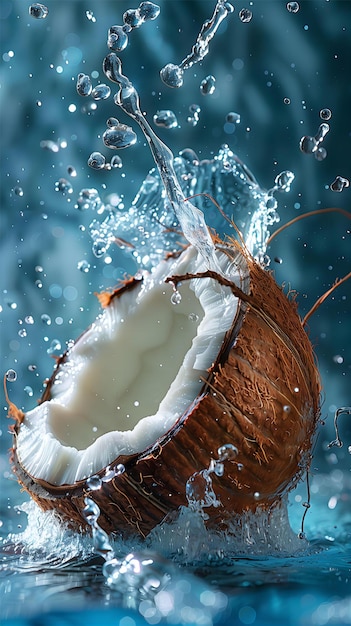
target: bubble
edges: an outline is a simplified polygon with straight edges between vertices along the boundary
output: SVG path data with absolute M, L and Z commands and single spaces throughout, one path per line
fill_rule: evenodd
M 183 84 L 183 79 L 184 71 L 177 65 L 170 63 L 161 69 L 160 74 L 161 79 L 168 87 L 175 88 L 180 88 Z
M 226 116 L 226 122 L 233 124 L 239 124 L 241 119 L 240 114 L 239 114 L 235 112 L 229 112 Z
M 14 189 L 15 196 L 16 195 L 20 197 L 23 197 L 24 193 L 22 187 L 18 186 L 17 185 Z
M 62 193 L 64 195 L 73 193 L 73 188 L 71 184 L 68 180 L 64 178 L 60 178 L 59 180 L 55 182 L 55 191 L 58 192 Z
M 6 371 L 5 377 L 7 382 L 15 382 L 17 379 L 17 373 L 14 369 L 10 369 Z
M 93 242 L 92 251 L 95 257 L 100 258 L 105 254 L 107 250 L 105 241 L 101 239 L 97 239 Z
M 59 340 L 57 339 L 53 339 L 51 343 L 49 348 L 47 350 L 47 354 L 51 355 L 53 353 L 61 350 L 61 344 Z
M 290 98 L 286 98 L 288 97 L 284 98 L 284 101 L 283 99 L 284 104 L 289 105 L 291 102 Z
M 315 134 L 315 139 L 317 143 L 319 143 L 324 140 L 324 138 L 329 131 L 330 129 L 330 127 L 328 123 L 321 123 L 319 127 L 316 136 Z
M 173 305 L 177 305 L 181 303 L 182 299 L 182 297 L 179 291 L 177 290 L 175 290 L 172 295 L 171 298 L 171 302 Z
M 110 96 L 111 92 L 111 90 L 109 86 L 105 84 L 100 84 L 94 88 L 91 93 L 91 97 L 95 100 L 102 100 L 106 99 Z
M 89 96 L 92 92 L 92 85 L 91 80 L 89 76 L 83 73 L 79 73 L 78 76 L 76 85 L 76 89 L 79 95 L 85 97 Z
M 51 325 L 51 317 L 47 314 L 42 314 L 41 317 L 42 322 L 46 325 Z
M 296 13 L 298 12 L 300 7 L 298 2 L 292 1 L 293 2 L 288 2 L 286 6 L 287 10 L 292 13 Z
M 310 136 L 303 136 L 300 141 L 300 149 L 303 153 L 307 154 L 311 154 L 313 153 L 317 150 L 318 146 L 317 142 L 315 138 Z
M 334 192 L 341 192 L 346 188 L 348 188 L 350 184 L 349 180 L 341 176 L 336 176 L 335 180 L 330 184 L 330 189 Z
M 110 164 L 112 169 L 113 168 L 121 168 L 123 164 L 121 157 L 118 155 L 114 155 L 111 159 Z
M 321 109 L 319 114 L 321 119 L 325 120 L 329 120 L 332 116 L 332 113 L 330 109 L 328 108 L 323 108 L 325 109 Z
M 314 158 L 315 156 L 316 160 L 321 161 L 325 159 L 327 155 L 327 152 L 325 148 L 320 146 L 317 149 L 314 153 Z
M 216 80 L 214 76 L 213 75 L 209 75 L 204 79 L 203 79 L 200 85 L 200 90 L 202 94 L 204 96 L 213 94 L 215 90 L 215 84 Z
M 27 385 L 27 386 L 24 387 L 24 392 L 30 397 L 32 397 L 34 393 L 32 387 L 31 387 Z
M 47 7 L 45 5 L 38 3 L 33 3 L 29 8 L 29 15 L 37 19 L 45 19 L 47 16 L 49 11 Z
M 27 332 L 25 328 L 23 328 L 18 331 L 18 336 L 22 338 L 26 337 L 27 336 Z
M 86 480 L 86 486 L 91 490 L 98 490 L 100 489 L 102 485 L 102 481 L 100 477 L 97 475 L 93 475 Z
M 86 260 L 82 260 L 77 263 L 77 269 L 81 271 L 81 272 L 88 273 L 90 269 L 90 265 Z
M 244 23 L 246 23 L 250 22 L 253 16 L 252 12 L 248 9 L 244 8 L 240 10 L 239 15 L 240 20 Z
M 220 461 L 230 460 L 235 459 L 238 453 L 238 449 L 232 444 L 228 443 L 223 445 L 219 447 L 217 451 L 218 457 Z
M 103 137 L 103 141 L 106 146 L 112 149 L 123 149 L 135 144 L 138 138 L 132 128 L 124 124 L 118 124 L 118 127 L 109 128 L 104 132 Z
M 176 116 L 173 111 L 169 110 L 160 110 L 154 115 L 153 120 L 156 125 L 160 127 L 168 128 L 172 128 L 177 127 L 178 123 Z
M 89 157 L 87 162 L 88 166 L 96 170 L 103 169 L 105 165 L 105 157 L 99 152 L 93 152 Z

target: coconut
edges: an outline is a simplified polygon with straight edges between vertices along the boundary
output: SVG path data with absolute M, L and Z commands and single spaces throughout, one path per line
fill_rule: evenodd
M 83 513 L 85 496 L 92 498 L 100 508 L 99 525 L 108 532 L 145 536 L 168 515 L 187 503 L 186 483 L 193 475 L 207 467 L 221 446 L 231 444 L 239 452 L 224 462 L 225 470 L 222 476 L 213 475 L 213 489 L 221 505 L 206 508 L 209 526 L 222 526 L 235 514 L 275 507 L 310 464 L 312 441 L 319 415 L 320 383 L 312 346 L 301 322 L 294 299 L 285 295 L 270 272 L 262 268 L 237 241 L 226 244 L 217 241 L 215 252 L 219 271 L 208 270 L 201 256 L 193 245 L 161 262 L 151 273 L 141 272 L 112 292 L 99 295 L 104 310 L 91 326 L 59 360 L 38 406 L 24 414 L 11 408 L 15 418 L 12 462 L 18 481 L 43 510 L 53 509 L 74 528 L 88 528 Z M 101 477 L 100 489 L 93 489 L 91 476 Z

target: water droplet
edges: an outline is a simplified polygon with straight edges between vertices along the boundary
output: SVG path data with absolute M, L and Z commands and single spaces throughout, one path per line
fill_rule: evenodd
M 160 7 L 157 5 L 149 1 L 145 1 L 140 3 L 138 10 L 140 15 L 142 19 L 146 21 L 149 20 L 154 20 L 159 16 L 160 12 Z
M 64 195 L 73 193 L 73 188 L 71 184 L 68 180 L 64 178 L 60 178 L 59 180 L 55 182 L 55 191 L 58 192 L 62 193 Z
M 89 96 L 92 92 L 92 85 L 91 80 L 89 76 L 83 73 L 79 73 L 78 76 L 76 85 L 76 89 L 79 95 L 85 97 Z
M 51 317 L 47 314 L 42 314 L 41 317 L 42 322 L 47 325 L 51 325 Z
M 222 463 L 216 462 L 214 468 L 214 472 L 218 477 L 222 477 L 224 474 L 224 464 Z
M 191 124 L 192 126 L 196 126 L 200 118 L 201 107 L 197 104 L 193 104 L 189 106 L 189 112 L 192 114 L 187 118 L 187 122 Z
M 27 332 L 25 328 L 21 328 L 18 332 L 18 336 L 22 338 L 26 337 L 27 336 Z
M 244 8 L 240 10 L 239 15 L 240 20 L 244 23 L 246 23 L 250 22 L 253 16 L 252 12 L 248 9 Z
M 92 90 L 91 95 L 94 100 L 102 100 L 106 99 L 110 96 L 111 92 L 111 90 L 109 86 L 105 84 L 99 84 Z
M 121 149 L 126 148 L 136 143 L 137 137 L 135 133 L 132 128 L 124 124 L 118 124 L 118 127 L 109 128 L 104 132 L 103 137 L 103 141 L 106 146 L 112 149 Z
M 92 251 L 95 257 L 100 258 L 105 254 L 107 249 L 105 241 L 101 239 L 97 239 L 93 242 Z
M 235 112 L 230 112 L 226 115 L 226 119 L 225 117 L 227 123 L 235 124 L 239 124 L 241 119 L 240 114 L 239 114 Z
M 111 159 L 110 164 L 112 169 L 113 168 L 120 168 L 124 165 L 123 164 L 121 157 L 118 155 L 114 155 Z
M 102 482 L 101 478 L 97 475 L 93 475 L 86 480 L 86 487 L 93 491 L 98 490 L 101 488 Z
M 188 316 L 189 321 L 196 322 L 199 320 L 199 316 L 195 313 L 190 313 Z
M 34 392 L 33 391 L 32 387 L 28 386 L 25 386 L 24 391 L 29 397 L 32 397 Z
M 296 13 L 298 12 L 300 7 L 299 8 L 299 3 L 294 1 L 290 1 L 292 2 L 288 2 L 286 6 L 287 10 L 292 13 Z
M 330 119 L 332 117 L 332 113 L 330 109 L 328 108 L 323 108 L 325 109 L 321 109 L 319 114 L 321 119 L 325 120 L 325 121 Z
M 289 105 L 291 102 L 290 98 L 286 98 L 288 97 L 284 98 L 284 101 L 283 99 L 284 104 Z
M 330 127 L 328 123 L 321 123 L 319 127 L 316 136 L 315 134 L 315 139 L 317 143 L 319 143 L 323 141 L 325 136 L 329 132 L 330 128 Z
M 298 533 L 298 538 L 302 540 L 306 539 L 306 535 L 305 533 L 301 531 L 301 532 Z
M 325 148 L 321 146 L 317 148 L 317 149 L 314 153 L 314 158 L 315 156 L 316 160 L 321 161 L 325 159 L 327 155 L 327 152 Z
M 138 9 L 128 9 L 123 15 L 123 21 L 124 23 L 132 28 L 137 28 L 141 26 L 143 22 L 143 21 L 142 17 L 141 17 Z
M 128 43 L 128 36 L 124 30 L 121 26 L 116 25 L 109 28 L 107 42 L 108 48 L 114 51 L 122 51 L 127 47 Z
M 311 154 L 313 153 L 317 150 L 318 146 L 318 145 L 315 138 L 310 136 L 303 136 L 300 141 L 300 149 L 303 153 L 307 154 Z
M 84 501 L 86 505 L 82 511 L 84 517 L 89 524 L 92 525 L 95 523 L 98 518 L 100 514 L 100 510 L 98 506 L 91 498 L 86 497 L 85 496 Z
M 175 64 L 169 63 L 161 69 L 160 74 L 161 79 L 168 87 L 175 88 L 180 88 L 183 84 L 183 78 L 184 72 L 182 68 Z
M 15 382 L 17 379 L 17 372 L 13 369 L 8 369 L 5 375 L 6 381 L 11 382 Z
M 74 166 L 68 166 L 67 169 L 67 173 L 73 178 L 77 176 L 77 172 Z
M 290 187 L 295 177 L 295 176 L 291 171 L 287 170 L 282 172 L 275 178 L 275 182 L 276 188 L 279 191 L 289 192 L 290 191 Z
M 44 19 L 47 17 L 48 13 L 48 9 L 45 5 L 38 3 L 33 3 L 29 8 L 29 15 L 37 19 Z
M 18 196 L 23 197 L 24 193 L 22 187 L 18 186 L 17 185 L 14 189 L 14 193 Z
M 82 260 L 77 263 L 77 269 L 85 273 L 88 273 L 90 269 L 90 265 L 86 260 Z
M 204 96 L 213 94 L 215 90 L 215 84 L 216 80 L 214 76 L 213 75 L 209 75 L 204 79 L 203 79 L 200 85 L 200 90 L 201 92 Z
M 177 305 L 181 303 L 182 299 L 182 297 L 179 291 L 177 290 L 175 290 L 172 295 L 171 298 L 171 302 L 173 305 Z
M 93 152 L 89 157 L 87 162 L 89 167 L 90 167 L 97 170 L 102 169 L 104 168 L 105 164 L 105 157 L 99 152 Z
M 334 192 L 341 192 L 346 188 L 348 188 L 350 184 L 349 180 L 341 176 L 336 176 L 335 180 L 330 184 L 330 189 Z
M 230 460 L 235 459 L 238 453 L 238 449 L 232 444 L 228 443 L 223 445 L 219 447 L 217 451 L 218 457 L 220 461 Z
M 153 116 L 153 120 L 156 125 L 160 127 L 168 128 L 172 128 L 177 127 L 178 123 L 176 116 L 173 111 L 169 110 L 160 110 Z
M 35 286 L 39 289 L 40 289 L 44 286 L 43 285 L 42 281 L 38 279 L 38 280 L 35 281 Z
M 125 466 L 122 464 L 117 464 L 117 465 L 115 469 L 115 475 L 117 476 L 123 474 L 125 471 Z
M 56 153 L 60 150 L 59 145 L 55 142 L 51 140 L 43 140 L 41 141 L 40 142 L 40 147 L 51 152 Z
M 94 188 L 85 188 L 80 191 L 79 194 L 75 208 L 82 211 L 88 209 L 99 212 L 102 212 L 103 206 L 104 206 L 100 198 L 98 191 Z
M 291 406 L 289 405 L 284 405 L 283 407 L 283 411 L 286 413 L 290 413 L 291 411 Z
M 88 20 L 93 22 L 94 23 L 96 22 L 96 18 L 91 10 L 87 10 L 85 13 Z
M 108 467 L 107 467 L 104 475 L 101 479 L 103 483 L 110 482 L 116 475 L 116 474 L 115 470 Z
M 57 339 L 53 339 L 51 343 L 49 348 L 47 350 L 47 354 L 51 355 L 53 353 L 61 350 L 61 344 L 59 340 Z
M 31 364 L 28 366 L 28 370 L 32 372 L 36 371 L 37 367 L 35 364 Z

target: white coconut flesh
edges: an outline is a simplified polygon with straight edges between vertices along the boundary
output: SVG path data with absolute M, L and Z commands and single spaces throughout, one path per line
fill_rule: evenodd
M 194 278 L 177 285 L 182 300 L 176 305 L 172 301 L 174 286 L 164 280 L 170 276 L 205 272 L 206 268 L 202 259 L 194 248 L 190 247 L 177 259 L 165 260 L 151 273 L 144 273 L 142 282 L 113 299 L 110 304 L 76 343 L 60 366 L 51 388 L 51 398 L 25 414 L 17 439 L 17 455 L 22 466 L 30 475 L 56 485 L 73 484 L 101 470 L 121 455 L 129 455 L 141 452 L 170 430 L 200 393 L 209 370 L 215 361 L 227 331 L 231 328 L 238 309 L 238 300 L 228 286 L 224 286 L 212 278 Z M 247 266 L 242 255 L 237 255 L 235 263 L 219 250 L 217 256 L 222 272 L 244 291 L 248 291 L 249 280 Z

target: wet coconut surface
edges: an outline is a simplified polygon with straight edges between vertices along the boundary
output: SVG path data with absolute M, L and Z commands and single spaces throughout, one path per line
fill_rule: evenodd
M 348 545 L 350 540 L 349 428 L 347 417 L 339 416 L 340 434 L 345 446 L 326 448 L 335 435 L 332 426 L 334 411 L 349 404 L 346 380 L 349 366 L 346 349 L 349 283 L 343 284 L 309 321 L 308 334 L 317 353 L 323 388 L 321 420 L 329 416 L 316 441 L 310 475 L 310 499 L 305 484 L 290 493 L 289 526 L 284 503 L 269 514 L 234 516 L 227 530 L 206 529 L 206 515 L 220 516 L 219 500 L 224 499 L 224 484 L 245 446 L 225 447 L 224 439 L 210 449 L 184 487 L 180 516 L 150 531 L 146 540 L 108 539 L 101 530 L 96 502 L 105 485 L 128 477 L 123 461 L 84 482 L 83 521 L 91 528 L 92 537 L 65 529 L 52 512 L 41 513 L 33 502 L 18 511 L 13 507 L 26 498 L 9 474 L 7 449 L 12 445 L 4 412 L 2 430 L 2 540 L 1 589 L 5 621 L 56 623 L 64 619 L 78 622 L 88 619 L 127 625 L 156 623 L 261 624 L 283 618 L 288 623 L 348 623 L 350 614 Z M 106 48 L 106 38 L 123 37 L 110 26 L 123 23 L 122 14 L 131 6 L 104 2 L 88 8 L 58 3 L 28 12 L 29 5 L 13 2 L 1 8 L 6 37 L 3 58 L 5 83 L 17 94 L 6 116 L 5 200 L 6 204 L 3 261 L 2 344 L 9 397 L 27 414 L 39 397 L 54 390 L 52 385 L 43 390 L 42 382 L 53 369 L 52 357 L 73 350 L 73 341 L 84 333 L 100 311 L 92 292 L 105 292 L 139 268 L 149 270 L 178 245 L 180 228 L 162 194 L 163 184 L 156 170 L 145 176 L 153 165 L 136 124 L 112 103 L 117 89 L 101 71 L 101 60 L 115 50 Z M 168 62 L 178 65 L 188 55 L 206 19 L 212 16 L 215 3 L 174 2 L 160 2 L 161 16 L 131 29 L 122 57 L 123 71 L 140 93 L 142 110 L 174 154 L 191 146 L 173 166 L 185 197 L 202 192 L 209 193 L 235 222 L 256 255 L 261 250 L 253 228 L 255 210 L 267 215 L 267 197 L 242 162 L 218 147 L 226 142 L 253 170 L 267 189 L 274 187 L 281 223 L 313 208 L 335 206 L 348 209 L 345 118 L 332 93 L 344 103 L 343 60 L 347 51 L 347 3 L 261 3 L 259 21 L 255 5 L 244 11 L 239 7 L 222 20 L 202 64 L 185 70 L 182 88 L 172 90 L 151 80 Z M 268 251 L 278 284 L 298 291 L 299 314 L 303 317 L 333 281 L 349 272 L 348 223 L 341 216 L 331 215 L 301 221 L 277 237 Z M 236 234 L 209 199 L 203 196 L 189 201 L 203 211 L 206 223 L 223 236 Z M 53 419 L 55 430 L 65 445 L 80 446 L 72 431 Z M 181 466 L 191 465 L 195 448 L 204 446 L 197 433 L 189 440 Z M 78 74 L 89 75 L 92 96 L 79 95 L 75 87 Z M 117 154 L 98 138 L 106 133 L 107 141 L 136 142 L 130 148 Z M 301 527 L 301 516 L 311 502 L 304 527 L 309 542 L 297 537 Z M 280 193 L 288 181 L 286 167 L 296 175 L 289 194 Z M 267 231 L 276 230 L 274 208 L 270 208 Z M 89 429 L 84 445 L 91 445 L 98 433 Z M 341 76 L 331 93 L 331 73 Z M 268 300 L 274 297 L 269 284 L 263 288 Z M 81 90 L 90 90 L 89 81 L 82 79 Z M 177 287 L 185 299 L 185 282 Z M 183 30 L 181 43 L 175 23 Z

